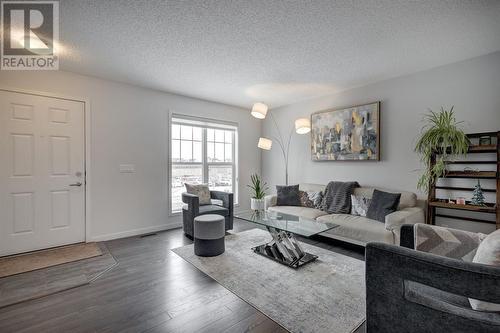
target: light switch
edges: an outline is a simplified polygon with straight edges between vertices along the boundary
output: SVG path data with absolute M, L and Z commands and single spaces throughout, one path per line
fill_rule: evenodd
M 120 164 L 119 169 L 120 169 L 120 173 L 134 173 L 135 171 L 135 165 L 133 164 Z

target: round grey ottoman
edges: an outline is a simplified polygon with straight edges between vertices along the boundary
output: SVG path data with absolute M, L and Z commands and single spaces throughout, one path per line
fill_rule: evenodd
M 224 240 L 225 232 L 225 220 L 223 216 L 212 214 L 205 215 L 201 215 L 194 218 L 194 251 L 196 255 L 208 257 L 211 256 L 216 256 L 222 254 L 225 250 L 225 244 Z

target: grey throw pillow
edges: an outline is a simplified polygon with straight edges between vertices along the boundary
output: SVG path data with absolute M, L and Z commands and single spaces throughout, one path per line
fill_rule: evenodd
M 277 206 L 301 206 L 299 190 L 299 185 L 292 185 L 290 186 L 276 186 L 277 192 Z
M 500 229 L 499 229 L 486 236 L 486 238 L 481 242 L 473 259 L 473 263 L 478 263 L 500 267 Z M 497 304 L 469 298 L 470 303 L 472 308 L 479 311 L 485 311 L 500 312 L 500 304 Z
M 372 197 L 366 216 L 371 219 L 379 221 L 385 223 L 385 216 L 396 211 L 400 201 L 401 193 L 392 193 L 380 191 L 375 189 L 373 193 Z
M 199 197 L 199 204 L 202 205 L 207 205 L 211 204 L 211 200 L 210 191 L 208 185 L 204 184 L 197 185 L 193 185 L 185 183 L 185 185 L 187 193 L 195 195 Z

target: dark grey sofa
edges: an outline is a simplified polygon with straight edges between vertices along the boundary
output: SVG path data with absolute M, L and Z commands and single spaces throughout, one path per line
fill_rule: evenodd
M 225 217 L 225 231 L 233 229 L 233 211 L 234 209 L 233 194 L 221 191 L 210 191 L 211 199 L 220 200 L 222 205 L 211 204 L 209 205 L 199 205 L 199 197 L 195 195 L 187 193 L 182 193 L 182 200 L 186 205 L 182 208 L 183 220 L 183 229 L 186 236 L 193 239 L 194 219 L 196 216 L 208 214 L 217 214 Z
M 500 304 L 500 268 L 492 266 L 473 263 L 413 250 L 413 225 L 403 225 L 401 229 L 401 246 L 390 245 L 381 243 L 368 243 L 366 247 L 366 307 L 367 320 L 366 325 L 368 333 L 381 332 L 387 333 L 394 332 L 414 333 L 419 332 L 451 332 L 455 333 L 466 332 L 500 332 L 500 313 L 474 311 L 469 304 L 468 297 Z

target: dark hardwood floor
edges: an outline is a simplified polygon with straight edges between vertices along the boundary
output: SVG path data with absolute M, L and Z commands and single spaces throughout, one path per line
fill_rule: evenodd
M 192 242 L 183 235 L 180 228 L 145 237 L 133 237 L 106 242 L 107 247 L 119 264 L 90 284 L 34 300 L 10 306 L 0 309 L 0 332 L 190 332 L 287 332 L 282 327 L 230 292 L 206 275 L 169 250 Z M 305 240 L 303 241 L 361 259 L 363 258 L 363 249 L 329 242 L 322 239 Z M 237 220 L 234 225 L 236 232 L 256 227 L 255 225 Z

